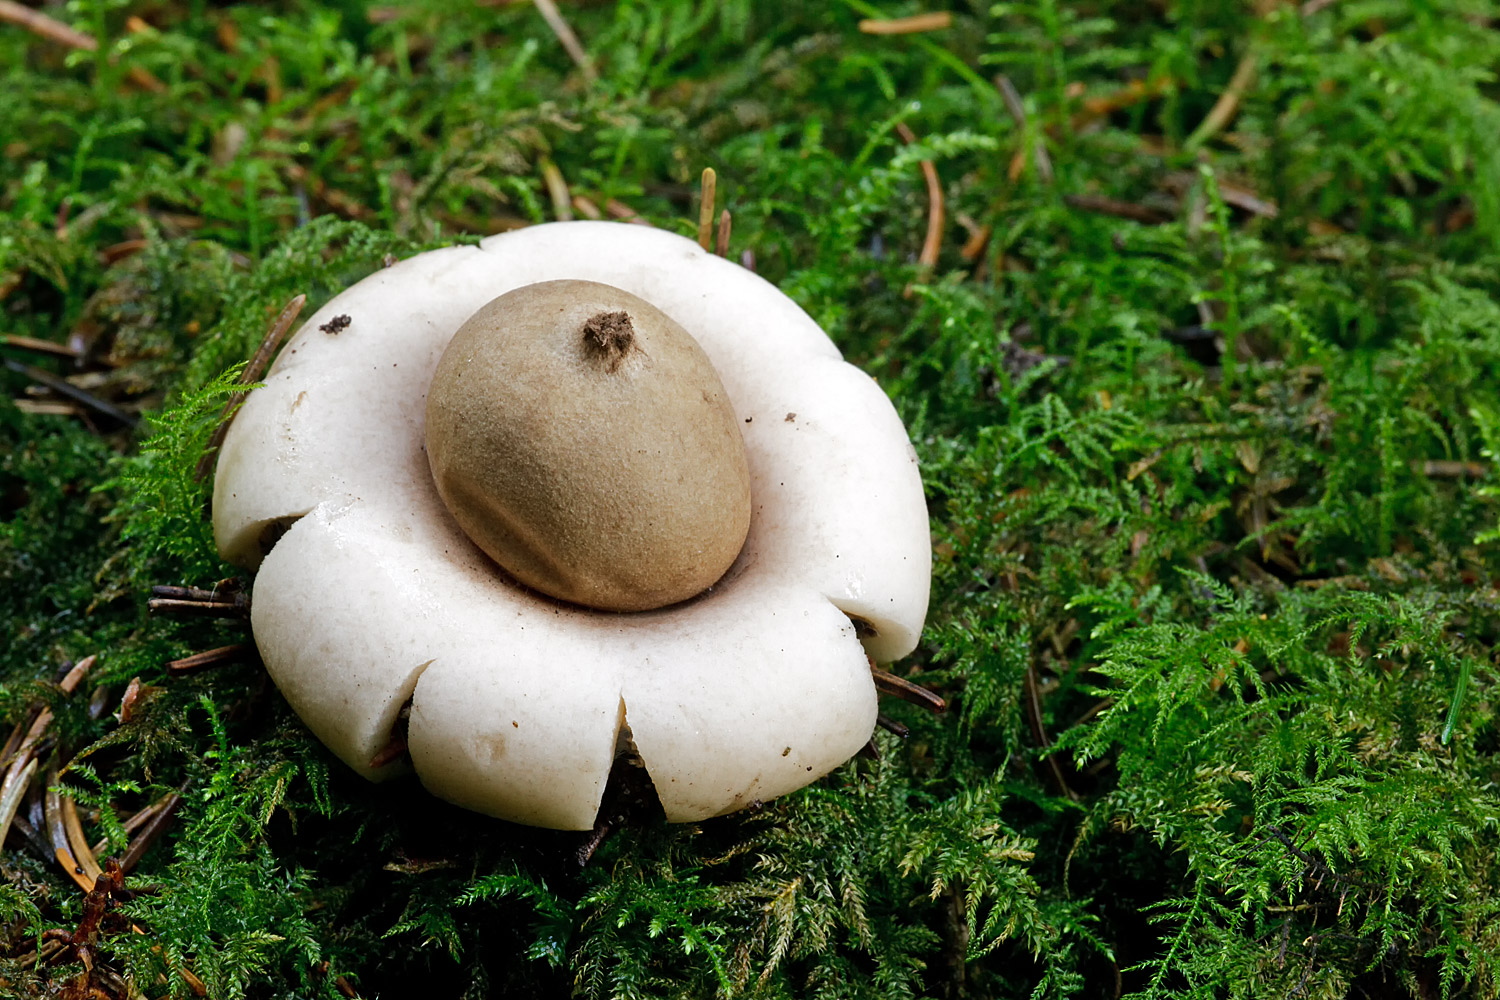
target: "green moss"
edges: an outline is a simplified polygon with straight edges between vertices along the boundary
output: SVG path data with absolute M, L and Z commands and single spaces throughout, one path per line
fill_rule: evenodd
M 530 5 L 150 9 L 151 29 L 126 35 L 123 10 L 86 3 L 79 26 L 123 40 L 80 62 L 15 27 L 0 28 L 0 333 L 89 342 L 108 393 L 148 413 L 136 431 L 0 406 L 0 708 L 13 724 L 38 700 L 55 706 L 60 743 L 83 754 L 59 777 L 116 850 L 124 815 L 172 790 L 184 795 L 176 823 L 132 881 L 160 887 L 126 906 L 143 934 L 107 933 L 99 956 L 150 994 L 189 995 L 188 969 L 216 998 L 335 996 L 350 982 L 365 995 L 660 997 L 1492 996 L 1500 973 L 1496 689 L 1500 420 L 1500 114 L 1494 3 L 1244 5 L 1041 2 L 961 6 L 951 28 L 911 37 L 862 34 L 860 18 L 918 13 L 916 6 L 673 1 L 564 8 L 600 75 L 588 85 Z M 800 302 L 892 396 L 917 445 L 932 514 L 935 588 L 923 645 L 904 665 L 953 704 L 945 717 L 884 705 L 912 735 L 759 812 L 678 828 L 643 818 L 612 835 L 581 870 L 569 838 L 495 823 L 434 802 L 410 782 L 367 787 L 309 737 L 254 662 L 171 676 L 166 660 L 247 639 L 243 623 L 152 619 L 144 607 L 152 584 L 209 584 L 230 573 L 213 551 L 194 465 L 236 373 L 285 301 L 304 292 L 314 307 L 394 255 L 554 216 L 544 160 L 590 205 L 626 204 L 660 226 L 693 232 L 697 173 L 712 164 L 734 221 L 732 246 Z M 18 964 L 43 928 L 76 924 L 82 897 L 47 854 L 12 832 L 0 869 L 0 984 L 38 996 L 82 967 Z M 59 666 L 93 653 L 110 712 L 134 676 L 149 688 L 124 724 L 52 686 Z M 919 264 L 929 212 L 922 160 L 941 177 L 947 220 L 935 267 Z M 1026 122 L 1012 119 L 991 77 L 1002 72 L 1020 94 Z M 1231 120 L 1204 126 L 1236 76 L 1244 87 Z M 28 378 L 5 369 L 4 399 L 23 395 Z M 5 346 L 5 357 L 69 370 Z

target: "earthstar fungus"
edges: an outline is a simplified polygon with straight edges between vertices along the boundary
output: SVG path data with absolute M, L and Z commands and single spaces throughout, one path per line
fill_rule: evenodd
M 894 660 L 914 649 L 926 612 L 930 572 L 927 515 L 914 453 L 893 407 L 871 378 L 849 365 L 806 313 L 763 279 L 668 232 L 624 224 L 577 222 L 543 225 L 413 257 L 349 287 L 305 323 L 238 414 L 224 441 L 216 471 L 213 520 L 217 544 L 227 559 L 257 569 L 251 615 L 256 641 L 272 677 L 309 728 L 356 771 L 377 781 L 403 769 L 371 766 L 409 702 L 409 760 L 426 787 L 441 798 L 507 820 L 562 829 L 591 828 L 619 744 L 634 743 L 670 821 L 694 821 L 795 790 L 840 765 L 868 740 L 877 715 L 869 662 Z M 700 593 L 664 607 L 616 614 L 554 599 L 520 585 L 469 539 L 442 498 L 425 451 L 429 389 L 446 348 L 471 317 L 510 291 L 561 280 L 601 283 L 647 303 L 696 340 L 717 376 L 743 442 L 750 498 L 749 530 L 727 570 Z M 319 330 L 336 315 L 350 318 L 336 337 Z

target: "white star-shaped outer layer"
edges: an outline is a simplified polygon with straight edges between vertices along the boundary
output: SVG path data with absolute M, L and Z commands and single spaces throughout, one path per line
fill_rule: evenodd
M 408 751 L 425 787 L 457 804 L 512 821 L 564 830 L 592 827 L 625 724 L 671 821 L 721 815 L 802 787 L 852 756 L 872 734 L 877 702 L 866 655 L 887 662 L 913 650 L 925 616 L 931 575 L 927 514 L 914 452 L 893 406 L 871 378 L 848 364 L 806 312 L 760 277 L 668 232 L 617 222 L 552 223 L 416 256 L 372 275 L 337 296 L 302 327 L 236 417 L 221 449 L 212 514 L 217 542 L 226 559 L 255 567 L 252 628 L 269 672 L 299 716 L 343 761 L 372 780 L 401 772 L 369 763 L 390 740 L 402 705 L 411 700 Z M 515 586 L 459 529 L 435 491 L 423 447 L 427 385 L 450 338 L 478 307 L 516 287 L 561 277 L 609 283 L 652 302 L 694 335 L 714 363 L 742 426 L 752 479 L 752 521 L 746 545 L 725 578 L 697 599 L 656 611 L 619 615 L 560 604 Z M 351 321 L 337 334 L 319 330 L 338 314 Z M 262 562 L 262 545 L 291 523 Z

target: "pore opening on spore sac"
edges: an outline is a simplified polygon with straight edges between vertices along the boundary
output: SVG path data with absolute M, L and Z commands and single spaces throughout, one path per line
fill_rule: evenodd
M 617 370 L 622 360 L 635 345 L 635 331 L 628 314 L 624 311 L 599 312 L 585 321 L 582 331 L 586 350 L 591 354 L 604 360 L 608 371 L 612 373 Z

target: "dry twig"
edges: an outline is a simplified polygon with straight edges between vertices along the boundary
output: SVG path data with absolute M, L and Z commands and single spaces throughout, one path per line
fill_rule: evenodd
M 153 613 L 160 612 L 175 613 L 213 617 L 248 617 L 250 612 L 250 599 L 239 587 L 236 580 L 231 579 L 218 583 L 211 589 L 191 587 L 153 586 L 147 609 Z
M 124 995 L 125 987 L 119 976 L 98 964 L 96 951 L 106 917 L 113 909 L 116 901 L 127 901 L 135 895 L 125 888 L 124 875 L 117 861 L 110 859 L 87 887 L 79 920 L 74 931 L 58 929 L 46 931 L 43 936 L 49 944 L 54 944 L 59 947 L 47 956 L 45 946 L 37 955 L 48 959 L 69 950 L 84 969 L 60 994 L 66 997 L 107 998 Z

